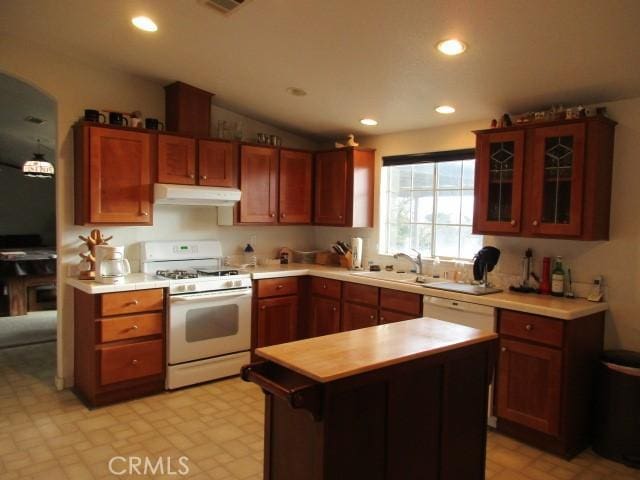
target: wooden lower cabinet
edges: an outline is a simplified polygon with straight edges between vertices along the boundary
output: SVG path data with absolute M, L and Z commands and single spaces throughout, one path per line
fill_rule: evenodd
M 298 307 L 298 299 L 296 295 L 290 295 L 282 297 L 262 299 L 258 300 L 257 325 L 257 347 L 262 347 L 297 340 Z
M 381 309 L 379 313 L 379 323 L 382 324 L 391 323 L 408 320 L 420 317 L 420 315 L 405 313 L 398 312 L 387 310 L 383 310 Z
M 519 341 L 502 339 L 500 343 L 500 364 L 498 376 L 499 380 L 497 403 L 499 416 L 545 433 L 555 435 L 559 434 L 559 420 L 562 358 L 562 351 L 552 348 Z
M 313 295 L 311 301 L 311 310 L 309 319 L 308 336 L 312 337 L 336 333 L 340 331 L 340 320 L 341 316 L 339 300 Z
M 590 428 L 592 419 L 591 404 L 594 385 L 594 377 L 602 350 L 604 327 L 604 312 L 572 320 L 563 320 L 507 310 L 498 310 L 498 331 L 500 335 L 500 348 L 495 385 L 495 411 L 499 431 L 542 449 L 570 458 L 588 446 L 590 442 Z
M 378 311 L 376 307 L 364 306 L 349 302 L 344 302 L 342 314 L 342 323 L 341 330 L 346 331 L 378 325 Z
M 286 277 L 256 280 L 252 283 L 254 294 L 252 313 L 252 333 L 251 348 L 252 356 L 255 348 L 263 347 L 293 341 L 300 338 L 299 326 L 300 316 L 298 291 L 300 279 L 296 277 Z
M 74 390 L 89 406 L 99 406 L 164 391 L 166 366 L 165 355 L 166 294 L 164 289 L 155 289 L 99 294 L 89 294 L 76 289 L 74 293 L 74 324 Z

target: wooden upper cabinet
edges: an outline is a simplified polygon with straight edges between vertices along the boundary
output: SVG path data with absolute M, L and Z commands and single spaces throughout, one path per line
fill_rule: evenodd
M 577 236 L 581 234 L 585 151 L 585 125 L 580 123 L 535 129 L 533 141 L 532 174 L 532 205 L 530 229 L 536 234 Z
M 280 153 L 279 166 L 279 224 L 310 224 L 312 219 L 312 154 L 308 152 L 282 149 Z
M 131 224 L 148 225 L 152 224 L 152 134 L 119 128 L 98 127 L 81 124 L 75 128 L 75 221 L 76 225 L 93 224 Z
M 317 153 L 315 159 L 315 201 L 314 224 L 356 227 L 373 227 L 374 168 L 375 164 L 374 149 L 354 148 L 347 148 Z
M 608 240 L 609 228 L 614 134 L 616 122 L 599 116 L 578 119 L 520 125 L 506 128 L 477 131 L 474 221 L 473 230 L 475 234 L 495 234 L 565 238 L 580 240 Z
M 192 185 L 196 184 L 196 144 L 193 138 L 170 135 L 159 134 L 157 142 L 157 161 L 158 183 L 165 183 Z
M 212 140 L 198 140 L 198 158 L 199 174 L 198 181 L 199 185 L 225 187 L 237 187 L 237 167 L 236 146 L 231 142 Z
M 315 206 L 314 223 L 332 225 L 346 225 L 348 165 L 347 151 L 343 150 L 317 153 L 315 160 Z
M 473 228 L 474 233 L 487 233 L 491 232 L 510 233 L 518 233 L 521 229 L 522 186 L 523 176 L 524 146 L 524 130 L 507 132 L 478 134 L 476 144 L 475 191 L 474 223 Z
M 242 145 L 240 152 L 240 188 L 242 192 L 242 197 L 237 208 L 239 223 L 254 223 L 275 224 L 277 220 L 277 197 L 276 193 L 278 164 L 278 151 L 272 148 Z

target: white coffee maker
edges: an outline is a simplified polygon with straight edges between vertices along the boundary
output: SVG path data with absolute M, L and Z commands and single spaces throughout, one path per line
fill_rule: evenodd
M 131 273 L 130 265 L 127 259 L 124 258 L 124 246 L 97 245 L 95 248 L 95 272 L 96 270 L 95 280 L 101 283 L 116 284 L 124 282 L 125 276 Z

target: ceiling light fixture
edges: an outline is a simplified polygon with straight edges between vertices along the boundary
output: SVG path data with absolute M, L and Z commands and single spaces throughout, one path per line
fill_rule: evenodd
M 26 161 L 22 168 L 23 174 L 26 176 L 40 178 L 51 178 L 54 176 L 55 172 L 54 166 L 49 162 L 44 159 L 44 154 L 40 153 L 40 141 L 38 138 L 37 145 L 37 152 L 33 154 L 33 159 Z
M 306 91 L 300 88 L 296 87 L 289 87 L 285 90 L 291 95 L 300 97 L 308 95 Z
M 376 119 L 368 118 L 364 118 L 360 120 L 360 123 L 363 125 L 370 126 L 374 126 L 378 125 L 378 121 L 374 120 Z
M 455 112 L 456 111 L 454 107 L 447 105 L 443 105 L 436 107 L 435 110 L 437 113 L 444 114 L 451 114 Z
M 467 46 L 465 43 L 457 39 L 447 39 L 438 43 L 436 47 L 440 52 L 444 54 L 449 56 L 453 56 L 461 54 L 466 50 Z
M 131 19 L 132 24 L 139 29 L 144 31 L 151 32 L 157 32 L 158 28 L 154 21 L 148 17 L 144 16 L 138 16 Z

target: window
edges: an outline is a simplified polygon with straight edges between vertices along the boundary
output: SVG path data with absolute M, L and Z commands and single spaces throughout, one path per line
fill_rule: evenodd
M 482 246 L 482 236 L 472 234 L 474 191 L 474 173 L 475 161 L 472 150 L 416 155 L 412 156 L 385 157 L 382 171 L 380 212 L 381 216 L 380 253 L 390 255 L 414 248 L 425 256 L 449 258 L 471 259 Z

